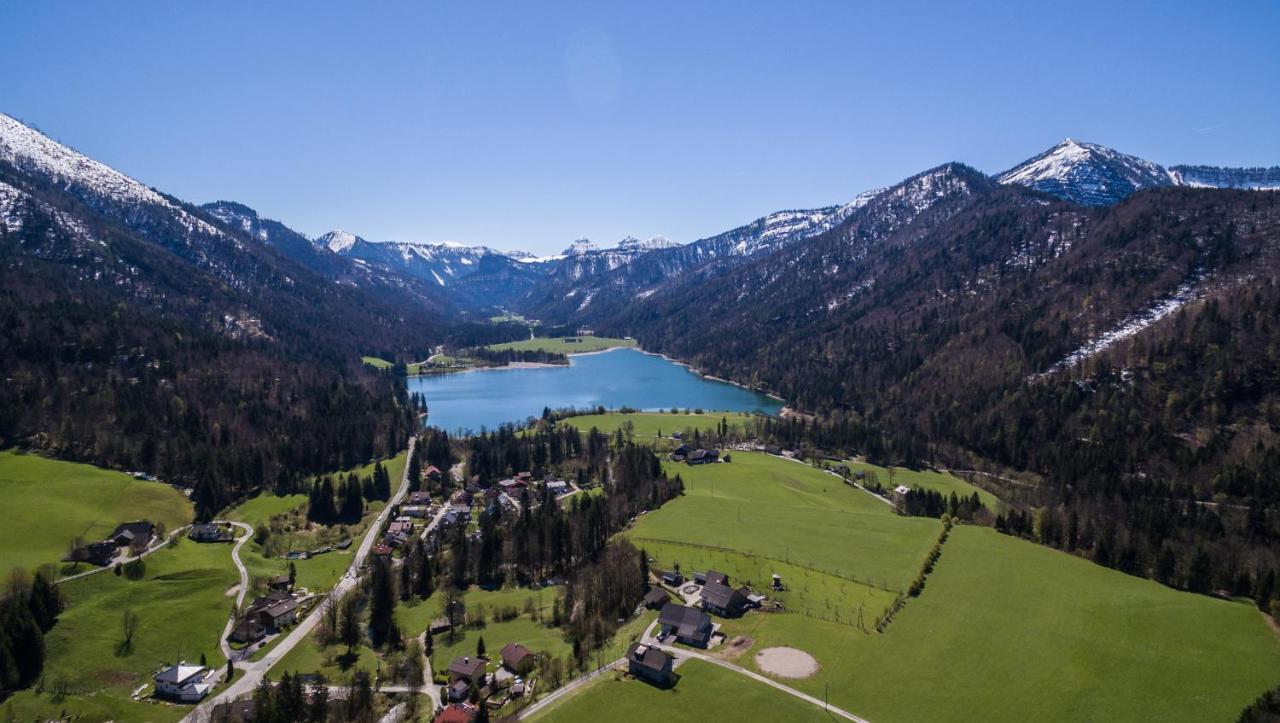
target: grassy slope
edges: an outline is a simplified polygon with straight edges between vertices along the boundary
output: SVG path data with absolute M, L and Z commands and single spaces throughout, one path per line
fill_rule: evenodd
M 203 652 L 211 666 L 224 665 L 217 641 L 227 618 L 230 603 L 225 591 L 239 580 L 230 558 L 230 546 L 184 542 L 146 557 L 146 577 L 136 582 L 107 572 L 66 583 L 61 588 L 69 606 L 46 638 L 47 660 L 44 675 L 49 684 L 63 676 L 70 680 L 75 693 L 64 701 L 54 701 L 51 697 L 24 690 L 13 697 L 14 709 L 21 719 L 55 714 L 62 709 L 83 711 L 89 721 L 118 717 L 119 721 L 172 720 L 181 717 L 184 709 L 130 702 L 129 694 L 163 664 L 182 658 L 197 662 Z M 119 656 L 117 647 L 121 639 L 121 620 L 125 608 L 137 612 L 140 622 L 131 653 Z
M 976 491 L 984 505 L 995 513 L 999 510 L 999 500 L 995 495 L 951 474 L 929 470 L 913 470 L 901 467 L 894 468 L 893 484 L 890 484 L 890 476 L 888 468 L 861 462 L 847 461 L 843 463 L 853 472 L 875 472 L 881 485 L 888 490 L 897 485 L 904 485 L 932 490 L 947 495 L 954 492 L 959 496 L 969 497 Z M 824 466 L 833 467 L 840 463 L 826 462 Z
M 312 591 L 323 591 L 332 587 L 350 564 L 352 550 L 337 550 L 310 559 L 294 561 L 297 572 L 297 585 Z M 263 525 L 274 515 L 292 512 L 305 506 L 307 498 L 304 494 L 281 496 L 265 493 L 250 499 L 225 513 L 226 518 L 245 522 L 257 528 Z M 266 578 L 287 572 L 288 561 L 278 557 L 272 558 L 264 556 L 262 547 L 253 541 L 242 548 L 241 557 L 251 576 Z M 392 480 L 393 491 L 399 485 L 407 462 L 407 454 L 403 452 L 383 462 Z M 353 538 L 358 539 L 384 505 L 381 501 L 367 504 L 365 517 L 360 525 L 348 528 Z M 311 549 L 319 544 L 317 536 L 322 528 L 317 527 L 311 532 L 296 532 L 291 535 L 297 549 Z M 368 464 L 342 473 L 353 472 L 362 477 L 373 475 L 374 464 Z
M 716 719 L 715 711 L 723 711 L 724 718 L 745 723 L 784 721 L 827 721 L 832 720 L 815 706 L 707 662 L 692 660 L 681 665 L 676 672 L 682 677 L 673 688 L 662 690 L 642 682 L 613 675 L 604 677 L 530 720 L 548 723 L 574 723 L 608 719 L 638 723 L 677 723 L 685 721 L 692 723 Z M 609 713 L 602 718 L 602 704 Z
M 164 523 L 170 531 L 191 521 L 193 511 L 189 502 L 178 490 L 160 483 L 135 480 L 127 474 L 82 464 L 53 460 L 36 455 L 0 451 L 0 498 L 9 512 L 0 528 L 0 571 L 6 578 L 13 567 L 25 567 L 33 570 L 43 564 L 57 562 L 67 551 L 69 541 L 78 536 L 90 541 L 100 539 L 111 532 L 118 523 L 144 518 Z
M 710 545 L 793 563 L 889 589 L 905 590 L 940 531 L 940 522 L 931 519 L 898 517 L 888 505 L 828 474 L 799 463 L 759 453 L 735 452 L 731 463 L 698 466 L 664 463 L 669 475 L 680 474 L 685 483 L 685 496 L 639 519 L 627 534 L 640 546 L 654 546 L 658 542 Z M 680 560 L 686 569 L 702 567 L 694 547 L 689 547 L 689 556 Z
M 544 351 L 568 354 L 589 352 L 618 347 L 635 347 L 637 343 L 633 340 L 603 337 L 585 336 L 583 337 L 537 338 L 491 345 L 487 347 L 492 350 Z M 567 342 L 568 338 L 578 339 L 578 342 Z
M 373 356 L 362 356 L 362 362 L 367 365 L 379 369 L 388 369 L 393 366 L 392 362 Z

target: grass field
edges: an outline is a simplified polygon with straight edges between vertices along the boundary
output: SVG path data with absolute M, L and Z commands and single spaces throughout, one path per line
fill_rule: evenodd
M 529 719 L 543 723 L 571 723 L 613 720 L 640 723 L 697 723 L 718 718 L 717 712 L 725 718 L 744 723 L 773 723 L 779 721 L 829 721 L 833 719 L 815 706 L 707 662 L 692 659 L 675 670 L 681 678 L 674 687 L 664 690 L 619 674 L 607 675 L 593 682 L 584 689 Z
M 144 519 L 163 523 L 170 531 L 190 522 L 193 514 L 191 503 L 179 492 L 166 484 L 137 480 L 126 474 L 82 464 L 53 460 L 36 455 L 4 451 L 0 455 L 0 496 L 8 512 L 0 529 L 0 570 L 6 578 L 12 568 L 21 567 L 33 570 L 42 565 L 59 561 L 68 551 L 70 541 L 77 537 L 93 542 L 107 535 L 121 522 Z
M 203 653 L 211 667 L 224 665 L 217 642 L 228 615 L 230 601 L 225 592 L 238 581 L 228 545 L 203 545 L 185 541 L 147 556 L 145 578 L 135 581 L 105 572 L 59 586 L 69 605 L 46 638 L 47 657 L 44 674 L 46 689 L 53 689 L 58 680 L 66 680 L 71 694 L 62 700 L 29 690 L 18 693 L 10 700 L 18 720 L 55 715 L 62 710 L 81 711 L 85 720 L 141 721 L 178 719 L 186 709 L 131 702 L 129 692 L 149 681 L 152 673 L 165 664 L 181 659 L 197 662 Z M 136 611 L 140 623 L 131 650 L 120 650 L 123 610 Z
M 290 515 L 290 525 L 298 528 L 285 533 L 285 539 L 273 542 L 280 549 L 313 549 L 346 536 L 358 539 L 385 504 L 379 501 L 366 504 L 366 514 L 359 525 L 340 527 L 325 527 L 307 524 L 305 518 L 306 494 L 279 496 L 264 492 L 227 511 L 224 516 L 228 519 L 242 521 L 259 530 L 275 515 Z M 331 588 L 350 564 L 351 549 L 334 551 L 307 559 L 294 561 L 297 574 L 297 585 L 314 592 Z M 252 540 L 241 550 L 241 558 L 252 577 L 264 578 L 282 574 L 288 570 L 288 561 L 278 556 L 267 556 L 262 545 Z M 393 491 L 401 483 L 408 455 L 403 452 L 383 462 L 392 481 Z M 359 478 L 372 475 L 375 464 L 367 464 L 342 473 L 354 472 Z
M 660 431 L 664 438 L 675 432 L 691 433 L 695 428 L 704 433 L 712 433 L 723 420 L 733 427 L 741 427 L 750 420 L 750 415 L 736 412 L 709 412 L 701 414 L 681 412 L 676 414 L 657 412 L 590 414 L 566 418 L 563 423 L 569 424 L 585 432 L 594 427 L 605 433 L 610 434 L 630 423 L 633 437 L 639 441 L 653 441 Z
M 392 367 L 393 363 L 382 358 L 371 356 L 362 356 L 361 359 L 364 364 L 379 369 L 388 369 Z
M 937 520 L 899 517 L 888 505 L 865 492 L 842 483 L 838 478 L 800 463 L 760 453 L 734 452 L 730 463 L 695 466 L 664 462 L 668 475 L 680 474 L 685 484 L 685 495 L 640 518 L 626 534 L 637 546 L 652 547 L 661 543 L 678 543 L 688 548 L 680 560 L 684 569 L 700 569 L 719 560 L 720 551 L 695 547 L 699 545 L 752 555 L 759 559 L 780 561 L 886 589 L 904 590 L 918 571 L 921 562 L 942 528 Z
M 977 492 L 984 505 L 994 513 L 999 510 L 999 500 L 995 495 L 951 474 L 927 470 L 914 470 L 902 467 L 893 468 L 892 484 L 889 468 L 851 460 L 843 462 L 853 472 L 874 472 L 877 479 L 886 490 L 898 485 L 903 485 L 936 491 L 946 496 L 953 492 L 962 497 L 968 497 Z M 826 467 L 832 467 L 841 463 L 827 462 Z
M 599 351 L 619 347 L 633 347 L 637 345 L 634 340 L 591 336 L 575 337 L 539 338 L 490 345 L 486 348 L 494 350 L 541 351 L 569 354 Z

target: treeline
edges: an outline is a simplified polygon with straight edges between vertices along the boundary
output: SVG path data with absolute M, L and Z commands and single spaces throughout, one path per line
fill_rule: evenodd
M 492 432 L 473 436 L 465 440 L 466 474 L 470 477 L 475 477 L 487 484 L 523 471 L 531 472 L 537 480 L 547 474 L 558 473 L 582 481 L 602 479 L 608 462 L 609 438 L 598 432 L 584 434 L 570 425 L 539 424 L 528 430 L 519 430 L 513 425 L 505 425 Z
M 40 678 L 45 659 L 44 635 L 53 627 L 63 607 L 63 602 L 55 585 L 41 572 L 31 577 L 21 570 L 16 570 L 11 576 L 6 593 L 0 603 L 0 692 L 17 690 L 32 685 Z
M 563 607 L 569 617 L 564 627 L 572 646 L 575 659 L 580 663 L 585 662 L 590 651 L 606 643 L 618 628 L 618 620 L 629 620 L 648 588 L 648 567 L 646 554 L 623 538 L 606 546 L 597 559 L 580 567 L 566 583 Z
M 492 349 L 484 347 L 479 347 L 465 350 L 461 353 L 468 357 L 478 360 L 492 366 L 504 366 L 514 362 L 553 364 L 568 365 L 568 357 L 563 354 L 544 350 Z
M 322 525 L 355 524 L 362 520 L 366 502 L 390 500 L 392 493 L 392 484 L 388 471 L 379 461 L 371 475 L 361 478 L 354 473 L 350 473 L 335 482 L 333 477 L 327 475 L 311 483 L 307 491 L 308 496 L 307 519 Z
M 367 671 L 358 669 L 352 674 L 347 696 L 343 698 L 331 698 L 326 684 L 306 685 L 300 676 L 284 673 L 277 684 L 264 676 L 252 694 L 254 723 L 370 723 L 378 719 L 374 709 L 374 695 L 371 676 Z M 223 723 L 215 710 L 211 723 Z
M 955 519 L 973 520 L 987 510 L 976 490 L 971 496 L 959 497 L 953 490 L 948 497 L 937 491 L 917 487 L 910 490 L 902 496 L 898 503 L 898 509 L 903 515 L 938 518 L 946 514 Z

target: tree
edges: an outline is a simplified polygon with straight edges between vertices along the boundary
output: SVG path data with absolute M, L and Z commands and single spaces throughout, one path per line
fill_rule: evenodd
M 361 635 L 361 622 L 355 594 L 349 594 L 343 598 L 339 626 L 339 639 L 347 648 L 347 654 L 350 655 L 355 647 L 360 643 Z
M 130 650 L 140 621 L 137 612 L 127 607 L 122 614 L 122 629 L 123 639 L 121 645 L 122 650 Z
M 476 650 L 476 655 L 480 658 L 484 658 L 486 650 L 483 636 L 479 636 L 477 641 Z
M 387 641 L 394 623 L 394 612 L 396 604 L 395 586 L 390 560 L 375 560 L 373 564 L 370 598 L 370 636 L 375 647 L 380 647 Z

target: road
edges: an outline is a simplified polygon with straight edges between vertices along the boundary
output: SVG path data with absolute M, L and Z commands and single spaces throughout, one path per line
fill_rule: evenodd
M 656 620 L 646 630 L 641 640 L 646 644 L 654 646 L 678 658 L 694 658 L 711 663 L 745 676 L 817 706 L 826 711 L 857 723 L 870 723 L 868 721 L 822 700 L 792 688 L 772 679 L 736 665 L 717 657 L 685 648 L 677 648 L 663 644 L 653 637 L 652 633 L 657 624 Z
M 584 686 L 591 681 L 626 662 L 626 658 L 620 658 L 609 663 L 576 679 L 557 689 L 545 697 L 522 709 L 517 714 L 517 719 L 522 720 L 537 713 L 561 699 Z
M 235 604 L 238 611 L 242 607 L 249 586 L 249 578 L 248 573 L 240 558 L 240 551 L 244 544 L 253 537 L 253 529 L 250 525 L 240 522 L 227 520 L 213 522 L 229 524 L 244 531 L 246 533 L 236 541 L 231 554 L 232 560 L 239 572 L 240 582 L 236 597 Z M 220 644 L 223 655 L 228 659 L 232 658 L 234 652 L 230 647 L 228 639 L 236 622 L 236 616 L 229 617 L 220 639 Z
M 230 701 L 252 692 L 273 665 L 284 657 L 299 643 L 308 639 L 323 617 L 326 607 L 334 604 L 357 585 L 359 573 L 391 510 L 402 502 L 408 490 L 408 472 L 410 465 L 406 464 L 399 488 L 371 525 L 354 555 L 348 570 L 320 604 L 286 635 L 284 639 L 261 661 L 242 663 L 237 669 L 238 677 L 220 693 L 207 699 L 193 709 L 182 719 L 183 723 L 196 723 L 216 704 Z M 416 436 L 409 440 L 408 455 L 413 456 L 416 444 Z
M 95 567 L 89 570 L 55 580 L 53 584 L 59 584 L 111 570 L 117 564 L 123 565 L 146 556 L 165 547 L 178 535 L 182 534 L 190 525 L 176 529 L 165 539 L 134 557 L 125 557 L 118 560 L 114 560 L 108 565 L 101 567 Z

